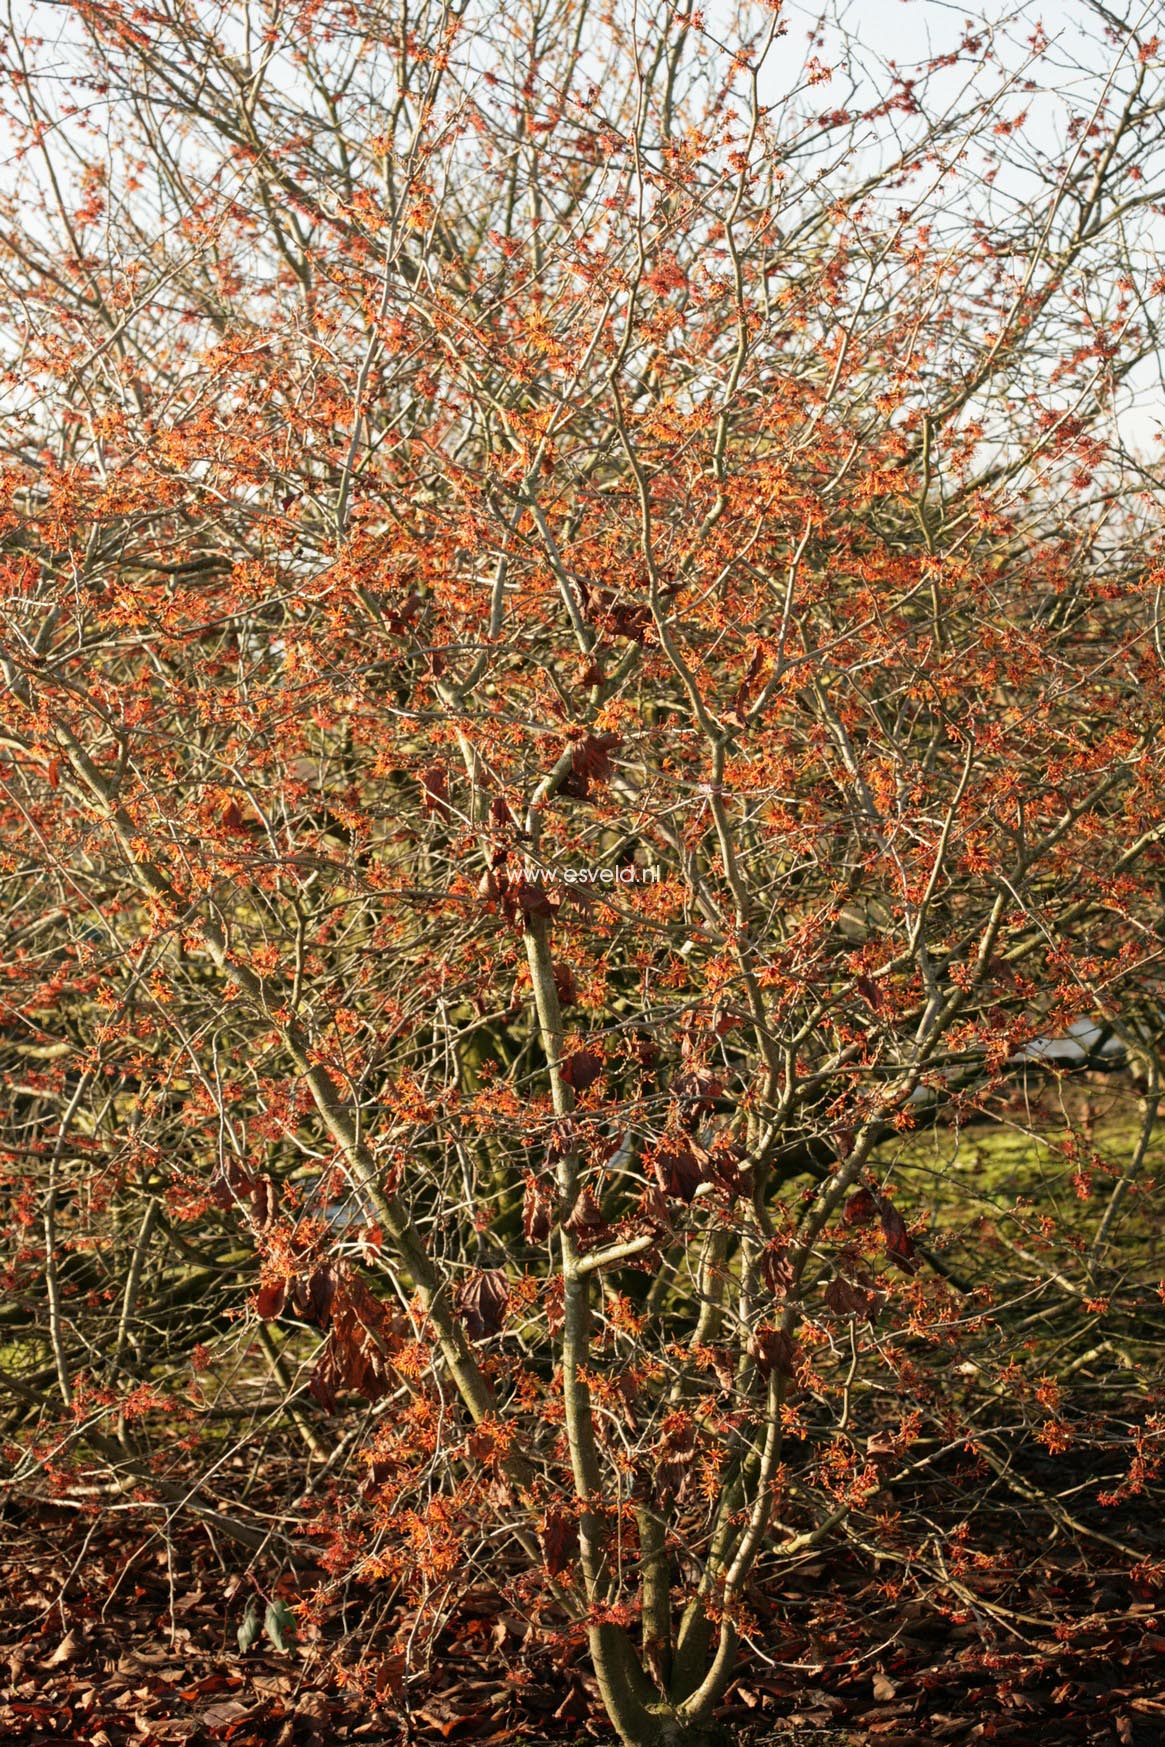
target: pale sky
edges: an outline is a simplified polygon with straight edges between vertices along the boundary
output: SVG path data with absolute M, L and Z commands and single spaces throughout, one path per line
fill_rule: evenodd
M 1021 91 L 1019 77 L 1009 112 L 1026 111 L 1022 150 L 1063 158 L 1069 113 L 1093 102 L 1118 61 L 1127 77 L 1137 51 L 1104 40 L 1104 23 L 1088 0 L 1023 0 L 1017 4 L 962 4 L 936 0 L 838 0 L 831 17 L 823 20 L 822 7 L 800 0 L 786 0 L 782 14 L 788 33 L 775 45 L 762 77 L 762 96 L 770 103 L 796 85 L 807 51 L 835 70 L 833 80 L 819 91 L 837 90 L 837 102 L 846 100 L 848 76 L 869 75 L 881 63 L 895 62 L 901 72 L 954 48 L 967 29 L 989 31 L 1003 65 L 1019 74 L 1030 53 L 1031 38 L 1041 32 L 1050 45 L 1033 75 L 1041 88 L 1034 94 Z M 1126 386 L 1127 397 L 1117 416 L 1122 437 L 1145 461 L 1162 462 L 1165 439 L 1165 359 L 1145 363 Z M 1107 0 L 1108 17 L 1122 19 L 1142 42 L 1159 31 L 1163 43 L 1155 64 L 1165 64 L 1165 7 L 1160 0 Z M 1130 253 L 1150 279 L 1165 269 L 1165 216 L 1145 214 L 1130 242 Z M 1018 142 L 1009 161 L 1006 147 L 992 198 L 1005 211 L 1009 197 L 1039 202 L 1044 196 L 1040 184 L 1023 170 Z M 1160 153 L 1145 169 L 1165 189 L 1165 122 L 1162 118 Z M 705 17 L 714 32 L 718 13 L 726 20 L 731 9 L 725 0 L 706 0 Z M 940 73 L 936 89 L 942 92 L 944 79 L 952 97 L 965 72 Z M 810 37 L 820 28 L 825 43 L 811 48 Z

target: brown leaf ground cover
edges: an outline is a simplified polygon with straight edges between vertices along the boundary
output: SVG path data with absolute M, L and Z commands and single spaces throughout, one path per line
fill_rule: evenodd
M 46 1499 L 13 1509 L 3 1524 L 0 1741 L 113 1747 L 232 1742 L 238 1747 L 330 1747 L 330 1743 L 466 1743 L 476 1747 L 604 1740 L 607 1734 L 581 1649 L 558 1619 L 531 1616 L 500 1595 L 470 1590 L 436 1627 L 371 1588 L 349 1587 L 313 1610 L 297 1606 L 321 1591 L 323 1570 L 260 1559 L 247 1569 L 202 1526 L 177 1518 L 164 1535 L 145 1536 L 134 1510 L 79 1509 Z M 757 1632 L 721 1715 L 726 1739 L 751 1742 L 912 1747 L 913 1742 L 1149 1746 L 1165 1741 L 1165 1574 L 1162 1525 L 1136 1501 L 1106 1512 L 1083 1502 L 1072 1533 L 1049 1535 L 1046 1523 L 1001 1505 L 991 1569 L 960 1568 L 957 1538 L 936 1537 L 908 1569 L 850 1542 L 810 1554 L 755 1604 Z M 273 1607 L 287 1634 L 256 1628 L 253 1643 L 240 1650 L 239 1627 Z M 1110 1548 L 1100 1535 L 1144 1556 L 1135 1560 Z

